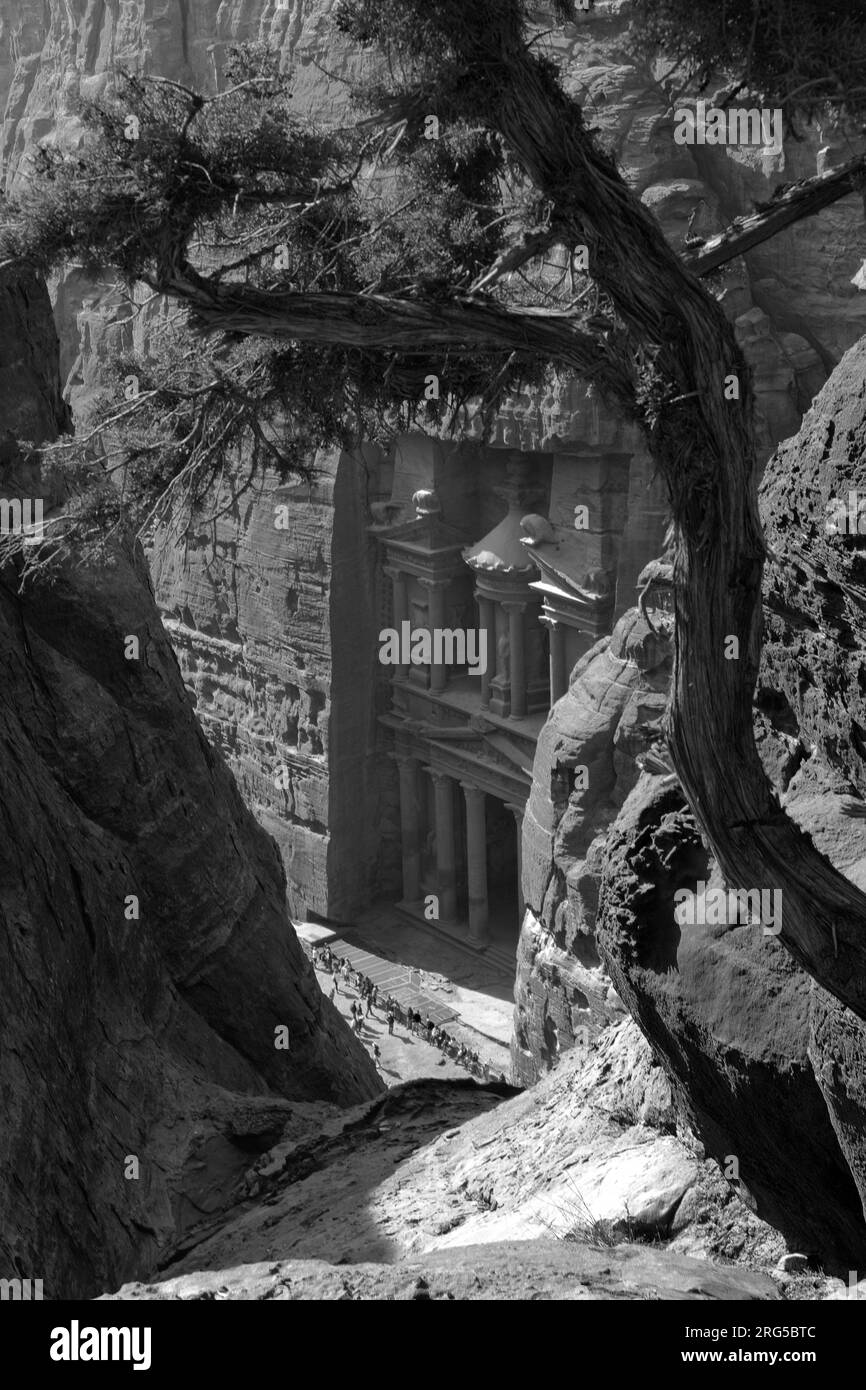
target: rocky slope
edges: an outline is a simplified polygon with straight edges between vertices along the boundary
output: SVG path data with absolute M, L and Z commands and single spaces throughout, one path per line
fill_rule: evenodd
M 3 1276 L 43 1277 L 47 1296 L 91 1292 L 151 1267 L 158 1250 L 191 1220 L 225 1202 L 250 1158 L 282 1131 L 292 1101 L 350 1103 L 381 1089 L 372 1065 L 322 996 L 291 928 L 285 905 L 285 877 L 278 851 L 247 810 L 228 770 L 198 726 L 155 604 L 143 560 L 118 551 L 104 567 L 68 562 L 51 583 L 35 580 L 21 592 L 13 561 L 0 570 L 0 659 L 2 666 L 0 914 L 4 961 L 0 979 L 3 1127 L 0 1145 L 0 1258 Z M 45 287 L 4 271 L 0 286 L 0 401 L 5 413 L 0 425 L 35 443 L 50 438 L 66 423 L 57 383 L 57 349 Z M 38 466 L 18 453 L 7 434 L 0 465 L 4 496 L 42 495 Z M 125 658 L 129 637 L 139 640 L 138 659 Z M 276 1029 L 285 1026 L 288 1048 L 278 1047 Z
M 685 1257 L 661 1253 L 649 1247 L 625 1245 L 612 1249 L 542 1239 L 446 1250 L 388 1265 L 371 1263 L 334 1265 L 310 1260 L 269 1262 L 179 1277 L 157 1285 L 129 1284 L 108 1300 L 217 1300 L 412 1301 L 417 1300 L 530 1301 L 779 1301 L 783 1294 L 768 1275 L 715 1266 Z
M 524 1093 L 467 1082 L 411 1082 L 333 1119 L 316 1136 L 289 1135 L 249 1168 L 243 1202 L 191 1231 L 163 1264 L 159 1281 L 120 1289 L 119 1298 L 530 1298 L 776 1298 L 786 1279 L 769 1276 L 785 1246 L 720 1182 L 687 1132 L 679 1128 L 670 1086 L 632 1020 L 610 1029 L 586 1055 L 573 1050 L 554 1072 Z

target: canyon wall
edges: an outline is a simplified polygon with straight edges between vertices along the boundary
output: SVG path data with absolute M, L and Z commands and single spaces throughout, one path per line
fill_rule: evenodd
M 160 1252 L 189 1222 L 228 1200 L 253 1151 L 274 1142 L 296 1102 L 352 1103 L 381 1089 L 372 1064 L 320 991 L 286 914 L 286 877 L 276 845 L 252 818 L 224 762 L 200 730 L 155 603 L 143 557 L 117 549 L 99 567 L 72 555 L 55 573 L 20 584 L 20 562 L 6 557 L 0 569 L 0 656 L 2 683 L 0 910 L 4 963 L 0 978 L 4 1122 L 0 1147 L 0 1274 L 44 1279 L 45 1297 L 85 1296 L 153 1266 Z M 38 445 L 68 424 L 57 377 L 57 345 L 46 288 L 5 268 L 0 275 L 0 475 L 4 497 L 45 496 L 46 511 L 63 499 L 43 486 L 35 456 L 19 452 L 9 431 Z
M 317 455 L 314 483 L 287 487 L 268 474 L 260 486 L 186 544 L 158 536 L 149 556 L 157 597 L 189 691 L 193 694 L 202 727 L 232 768 L 247 803 L 281 848 L 288 873 L 290 910 L 297 919 L 311 911 L 341 919 L 375 892 L 378 836 L 387 811 L 382 803 L 387 784 L 377 768 L 377 702 L 385 688 L 384 669 L 376 662 L 379 621 L 372 543 L 366 532 L 365 495 L 367 488 L 365 457 L 338 453 Z

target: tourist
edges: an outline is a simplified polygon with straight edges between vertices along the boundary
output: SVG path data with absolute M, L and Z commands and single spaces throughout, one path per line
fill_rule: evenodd
M 374 1061 L 377 1068 L 378 1069 L 380 1065 L 381 1051 L 378 1043 L 374 1043 L 373 1050 Z
M 432 1037 L 434 1026 L 433 1022 L 428 1015 L 425 1015 L 425 1025 L 428 1043 L 432 1043 Z
M 373 998 L 372 988 L 367 992 L 366 999 L 366 1017 L 372 1016 Z
M 392 1036 L 394 1031 L 395 1017 L 393 1007 L 389 1007 L 387 1015 L 388 1034 Z

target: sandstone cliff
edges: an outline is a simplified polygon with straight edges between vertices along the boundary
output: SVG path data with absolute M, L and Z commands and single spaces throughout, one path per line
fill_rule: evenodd
M 350 1103 L 380 1089 L 372 1064 L 321 994 L 292 930 L 285 906 L 285 876 L 277 848 L 248 812 L 228 770 L 199 729 L 155 605 L 143 560 L 118 551 L 103 569 L 67 563 L 52 583 L 36 580 L 19 593 L 17 567 L 8 562 L 0 573 L 0 661 L 2 669 L 0 913 L 4 960 L 0 978 L 4 1121 L 0 1146 L 0 1261 L 3 1275 L 44 1278 L 46 1297 L 87 1294 L 151 1267 L 160 1248 L 192 1219 L 225 1203 L 250 1156 L 281 1133 L 293 1101 Z M 57 349 L 45 287 L 5 271 L 0 282 L 0 401 L 3 426 L 38 444 L 67 423 L 57 384 Z M 38 471 L 7 442 L 0 465 L 4 495 L 40 489 Z M 129 636 L 139 639 L 139 660 L 125 659 Z M 278 1027 L 287 1027 L 288 1050 L 276 1047 Z

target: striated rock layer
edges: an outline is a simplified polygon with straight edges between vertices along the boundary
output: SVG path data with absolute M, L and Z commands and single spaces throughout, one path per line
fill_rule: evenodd
M 280 486 L 273 476 L 211 525 L 179 546 L 159 536 L 149 554 L 155 589 L 168 631 L 205 732 L 230 765 L 247 804 L 278 843 L 288 870 L 291 911 L 302 919 L 310 909 L 340 919 L 368 900 L 387 882 L 377 875 L 387 784 L 377 759 L 377 715 L 385 689 L 385 670 L 377 663 L 378 596 L 362 499 L 366 478 L 361 458 L 321 452 L 314 485 Z
M 198 726 L 152 596 L 143 559 L 118 552 L 101 568 L 69 562 L 49 583 L 37 578 L 20 594 L 17 566 L 7 562 L 0 572 L 0 781 L 0 923 L 3 935 L 0 993 L 3 1123 L 0 1139 L 0 1274 L 44 1279 L 46 1297 L 84 1295 L 152 1268 L 159 1250 L 191 1220 L 224 1204 L 253 1152 L 265 1148 L 284 1127 L 293 1100 L 350 1103 L 381 1089 L 372 1064 L 320 992 L 285 912 L 285 874 L 277 848 L 246 808 L 229 771 Z M 0 373 L 0 398 L 17 435 L 39 442 L 63 427 L 48 296 L 35 280 L 11 281 L 0 280 L 0 341 L 15 343 L 15 360 Z M 7 444 L 0 464 L 4 495 L 40 493 L 38 470 Z M 126 659 L 130 636 L 139 641 L 138 659 Z

